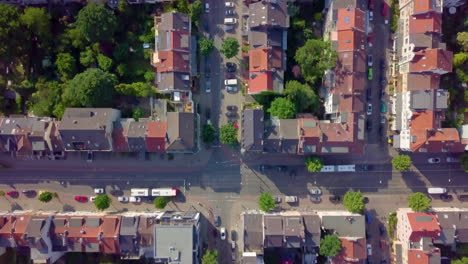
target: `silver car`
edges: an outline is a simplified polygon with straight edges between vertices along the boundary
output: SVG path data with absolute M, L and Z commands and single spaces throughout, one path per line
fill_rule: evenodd
M 320 203 L 322 201 L 320 196 L 317 196 L 311 195 L 310 198 L 311 201 L 315 203 Z
M 321 195 L 322 193 L 320 189 L 318 188 L 310 188 L 309 190 L 310 194 L 315 195 Z

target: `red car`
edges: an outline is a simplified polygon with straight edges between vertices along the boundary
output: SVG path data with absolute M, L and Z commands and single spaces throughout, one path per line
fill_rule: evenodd
M 75 196 L 75 200 L 79 202 L 87 202 L 88 200 L 89 199 L 85 196 Z
M 19 196 L 19 195 L 18 191 L 7 191 L 9 192 L 5 193 L 11 197 L 15 198 Z
M 369 46 L 372 46 L 373 40 L 373 33 L 369 33 L 367 39 L 367 43 L 368 41 Z
M 374 10 L 375 0 L 369 0 L 368 5 L 368 9 L 370 10 Z
M 381 242 L 378 244 L 380 244 L 380 248 L 383 250 L 384 250 L 385 244 L 386 244 L 384 240 L 383 239 L 379 241 Z
M 384 17 L 385 16 L 388 14 L 389 5 L 384 2 L 383 1 L 381 13 Z

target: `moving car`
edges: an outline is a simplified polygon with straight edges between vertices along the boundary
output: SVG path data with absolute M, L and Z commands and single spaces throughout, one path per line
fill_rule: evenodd
M 88 200 L 87 196 L 75 196 L 74 199 L 79 202 L 87 202 Z
M 119 202 L 128 202 L 129 201 L 129 197 L 123 196 L 119 196 L 118 199 Z
M 369 68 L 368 71 L 368 80 L 373 80 L 373 68 Z
M 434 158 L 430 158 L 428 159 L 428 163 L 435 164 L 440 163 L 441 162 L 440 158 L 436 158 L 438 157 Z
M 367 115 L 372 115 L 372 110 L 373 112 L 372 105 L 371 103 L 367 103 L 366 111 Z
M 221 240 L 226 240 L 226 238 L 227 236 L 225 227 L 221 227 L 220 230 L 220 234 Z
M 386 229 L 385 231 L 385 226 L 382 224 L 379 225 L 379 230 L 380 236 L 384 236 Z
M 206 93 L 210 93 L 211 91 L 211 81 L 207 80 L 206 82 L 206 86 L 205 89 Z

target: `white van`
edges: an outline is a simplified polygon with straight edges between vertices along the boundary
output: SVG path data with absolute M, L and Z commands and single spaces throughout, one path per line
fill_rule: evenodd
M 231 85 L 233 86 L 238 84 L 237 79 L 226 79 L 225 81 L 225 85 Z
M 224 24 L 235 24 L 237 23 L 237 19 L 235 18 L 225 18 L 224 20 Z
M 433 188 L 428 188 L 428 193 L 431 194 L 443 194 L 447 193 L 447 189 L 446 188 L 436 187 L 431 187 Z
M 210 12 L 209 3 L 205 3 L 205 13 L 209 13 Z

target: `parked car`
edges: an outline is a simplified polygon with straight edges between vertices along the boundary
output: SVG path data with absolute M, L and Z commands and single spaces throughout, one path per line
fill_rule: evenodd
M 229 111 L 237 111 L 237 106 L 233 105 L 230 105 L 225 108 Z
M 225 2 L 225 7 L 234 7 L 234 3 L 232 2 Z
M 373 70 L 374 69 L 370 68 L 368 70 L 368 80 L 373 80 Z
M 441 200 L 444 201 L 448 202 L 453 200 L 453 196 L 449 194 L 441 194 L 440 197 Z
M 226 71 L 229 72 L 235 72 L 237 67 L 235 66 L 237 65 L 231 62 L 227 62 L 226 65 Z
M 381 60 L 380 63 L 380 68 L 382 71 L 386 69 L 386 64 L 385 60 Z
M 141 201 L 141 197 L 137 197 L 131 196 L 130 198 L 129 196 L 129 201 L 135 203 L 140 203 Z
M 382 74 L 379 79 L 379 82 L 382 87 L 385 87 L 386 83 L 386 79 L 385 75 Z
M 88 151 L 87 154 L 87 162 L 90 163 L 93 161 L 93 152 L 92 151 Z
M 430 158 L 428 159 L 428 163 L 435 164 L 439 163 L 441 162 L 440 158 L 436 157 L 437 158 Z
M 368 8 L 369 10 L 373 10 L 375 5 L 375 0 L 369 0 L 368 4 Z
M 313 195 L 321 195 L 322 193 L 322 191 L 318 188 L 310 188 L 308 189 L 310 194 Z
M 27 196 L 32 196 L 36 195 L 36 191 L 34 190 L 23 190 L 22 193 Z
M 310 199 L 311 201 L 315 203 L 320 203 L 322 200 L 320 196 L 312 195 L 311 194 Z
M 287 170 L 287 166 L 281 165 L 277 166 L 276 165 L 276 170 L 279 172 L 286 172 Z
M 380 236 L 384 236 L 386 230 L 384 225 L 382 224 L 379 225 L 379 230 Z
M 382 4 L 382 8 L 381 12 L 382 16 L 386 16 L 388 13 L 388 8 L 389 8 L 388 4 L 386 4 L 383 0 Z
M 96 200 L 96 196 L 91 196 L 89 199 L 90 202 L 94 202 Z
M 206 81 L 205 92 L 208 93 L 212 92 L 211 91 L 211 81 L 207 80 Z
M 364 197 L 364 202 L 366 205 L 369 201 L 369 198 L 368 197 Z
M 214 219 L 214 223 L 216 227 L 219 227 L 221 224 L 221 217 L 219 216 L 215 216 Z
M 330 196 L 329 199 L 330 202 L 335 203 L 335 204 L 340 202 L 341 201 L 341 197 L 338 195 L 332 195 L 334 196 Z
M 366 96 L 368 101 L 370 101 L 372 98 L 372 92 L 371 88 L 368 88 L 366 91 Z
M 209 3 L 205 3 L 205 13 L 210 13 L 210 10 Z
M 227 112 L 224 114 L 228 117 L 235 117 L 238 115 L 234 112 Z
M 228 9 L 225 11 L 225 15 L 228 16 L 232 16 L 236 14 L 235 10 L 233 9 Z
M 382 114 L 380 121 L 381 124 L 385 124 L 386 122 L 386 117 L 383 115 Z
M 367 115 L 372 115 L 372 110 L 373 112 L 372 105 L 371 103 L 367 103 L 366 111 Z
M 446 160 L 446 162 L 451 163 L 456 163 L 460 162 L 460 160 L 452 157 L 447 157 Z
M 372 131 L 372 123 L 370 119 L 369 119 L 367 120 L 366 121 L 366 130 L 368 131 Z
M 385 242 L 382 238 L 379 242 L 380 249 L 383 250 L 384 250 L 385 244 Z
M 367 41 L 370 48 L 371 46 L 372 48 L 373 44 L 374 37 L 372 32 L 371 32 L 368 34 Z
M 211 112 L 210 108 L 206 108 L 205 111 L 205 116 L 208 121 L 211 117 Z
M 373 17 L 374 17 L 373 11 L 369 11 L 369 21 L 373 21 Z
M 231 31 L 235 28 L 234 27 L 233 25 L 224 25 L 224 31 Z
M 365 215 L 366 222 L 367 224 L 371 224 L 372 222 L 372 216 L 368 211 Z
M 74 199 L 79 202 L 87 202 L 88 200 L 87 196 L 75 196 Z
M 237 23 L 237 19 L 235 18 L 225 18 L 224 20 L 224 24 L 229 25 L 229 24 L 233 25 Z
M 13 191 L 8 191 L 6 194 L 11 197 L 13 198 L 17 198 L 19 195 L 18 191 L 12 190 Z
M 367 244 L 367 254 L 368 256 L 372 256 L 372 245 L 371 244 Z
M 94 191 L 95 194 L 103 194 L 104 193 L 104 189 L 102 188 L 95 188 Z
M 273 199 L 275 199 L 275 203 L 277 204 L 281 203 L 282 200 L 281 197 L 277 196 Z
M 458 200 L 462 202 L 467 201 L 468 201 L 468 194 L 458 194 L 457 196 Z
M 298 201 L 298 200 L 297 196 L 285 196 L 285 202 L 288 203 L 297 203 Z
M 373 65 L 373 56 L 372 55 L 368 55 L 367 58 L 367 63 L 369 67 L 372 67 Z
M 227 236 L 225 227 L 221 227 L 220 230 L 220 234 L 221 240 L 226 240 L 226 238 Z
M 259 165 L 259 169 L 262 173 L 263 172 L 272 168 L 271 167 L 270 165 Z
M 129 201 L 129 197 L 123 196 L 119 196 L 118 199 L 119 202 L 128 202 Z

